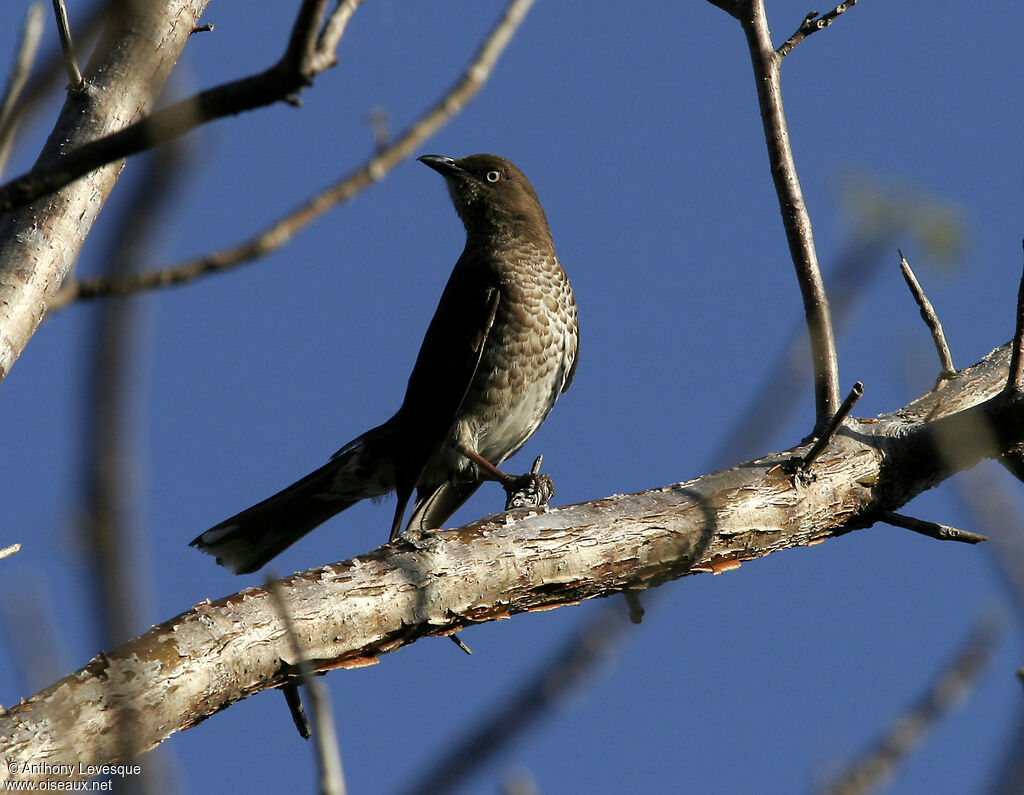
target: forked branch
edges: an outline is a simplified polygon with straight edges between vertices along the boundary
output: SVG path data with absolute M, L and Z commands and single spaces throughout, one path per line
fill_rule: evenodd
M 815 389 L 816 419 L 814 434 L 820 434 L 840 406 L 838 362 L 830 311 L 817 258 L 811 223 L 798 178 L 782 102 L 780 69 L 783 55 L 773 48 L 763 0 L 745 0 L 734 5 L 710 1 L 740 20 L 748 44 L 771 170 L 792 260 L 795 266 L 810 337 Z

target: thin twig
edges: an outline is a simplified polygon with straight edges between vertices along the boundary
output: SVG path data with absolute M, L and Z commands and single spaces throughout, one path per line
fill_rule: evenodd
M 340 0 L 334 11 L 329 15 L 321 33 L 309 55 L 309 68 L 318 73 L 332 67 L 337 61 L 336 50 L 343 36 L 349 21 L 362 0 Z
M 66 80 L 62 54 L 58 47 L 40 60 L 32 70 L 32 76 L 7 120 L 0 119 L 0 176 L 4 169 L 9 152 L 4 146 L 10 147 L 18 127 L 35 112 L 39 111 L 49 97 L 52 89 L 62 79 Z M 109 18 L 110 2 L 96 2 L 83 12 L 83 17 L 77 24 L 77 39 L 80 47 L 92 41 L 100 28 Z M 45 10 L 43 2 L 35 2 L 28 11 L 39 17 L 39 29 L 36 35 L 41 39 L 45 17 Z M 39 9 L 34 14 L 32 9 Z
M 819 791 L 824 795 L 861 795 L 876 791 L 890 779 L 899 765 L 970 691 L 978 676 L 991 657 L 1002 632 L 1004 622 L 1001 617 L 989 614 L 981 618 L 949 662 L 912 706 L 893 721 L 884 734 L 864 756 L 848 766 L 846 770 Z
M 27 173 L 0 187 L 0 213 L 17 208 L 58 189 L 102 166 L 175 139 L 210 121 L 291 99 L 311 84 L 318 73 L 312 64 L 328 66 L 334 62 L 316 51 L 315 38 L 320 22 L 317 9 L 322 13 L 326 0 L 305 0 L 293 26 L 288 48 L 280 60 L 264 72 L 218 86 L 154 112 L 147 117 L 122 129 L 73 149 L 49 167 Z M 363 0 L 346 0 L 346 7 L 359 4 Z M 333 30 L 340 37 L 341 31 Z
M 918 280 L 901 250 L 898 250 L 900 255 L 900 266 L 906 282 L 919 308 L 921 316 L 931 332 L 940 360 L 941 369 L 940 374 L 940 380 L 949 378 L 956 373 L 949 347 L 945 338 L 942 326 L 932 305 L 926 296 Z
M 746 37 L 752 63 L 772 176 L 774 182 L 787 239 L 802 296 L 810 340 L 815 386 L 816 419 L 814 432 L 817 436 L 836 413 L 840 404 L 838 362 L 830 311 L 818 263 L 810 218 L 803 197 L 795 164 L 782 102 L 780 70 L 782 59 L 772 46 L 763 0 L 750 0 L 738 16 Z
M 835 19 L 857 3 L 857 0 L 846 0 L 831 11 L 821 16 L 815 11 L 810 12 L 796 32 L 782 45 L 776 51 L 780 57 L 785 57 L 808 36 L 826 27 L 830 26 Z
M 313 733 L 299 693 L 297 680 L 288 680 L 280 688 L 284 696 L 296 729 L 301 737 L 306 740 L 310 739 Z
M 1006 390 L 1018 393 L 1024 390 L 1024 273 L 1023 271 L 1018 293 L 1015 334 L 1011 348 L 1011 356 Z
M 455 644 L 458 648 L 468 655 L 472 655 L 472 650 L 458 636 L 456 632 L 447 636 L 449 640 Z
M 283 624 L 295 657 L 294 667 L 300 682 L 306 689 L 310 711 L 315 749 L 320 772 L 320 783 L 319 792 L 325 795 L 344 795 L 346 789 L 337 737 L 331 712 L 330 699 L 323 681 L 312 675 L 312 671 L 301 645 L 279 580 L 268 575 L 266 582 L 276 610 Z
M 69 90 L 78 91 L 84 86 L 84 80 L 78 65 L 72 38 L 69 21 L 64 0 L 52 0 L 65 67 L 69 80 Z
M 887 510 L 878 517 L 887 524 L 906 529 L 939 540 L 944 540 L 975 544 L 988 540 L 987 536 L 953 527 L 932 522 L 918 519 Z
M 391 120 L 390 115 L 385 109 L 378 107 L 374 107 L 366 117 L 366 120 L 370 127 L 372 132 L 374 144 L 374 151 L 378 154 L 386 149 L 388 145 L 390 137 L 389 125 Z
M 132 491 L 135 469 L 133 440 L 126 433 L 132 425 L 129 419 L 137 306 L 123 301 L 106 303 L 98 316 L 90 364 L 85 370 L 86 383 L 83 390 L 91 397 L 84 407 L 83 428 L 87 429 L 83 466 L 84 514 L 81 521 L 82 549 L 89 551 L 84 557 L 96 591 L 98 621 L 103 631 L 99 646 L 109 649 L 136 633 L 141 622 L 139 585 L 143 577 L 132 551 L 135 541 L 129 534 L 131 509 L 137 501 Z M 167 147 L 145 161 L 146 170 L 132 186 L 134 193 L 120 218 L 111 249 L 104 258 L 111 274 L 120 275 L 143 262 L 150 255 L 149 247 L 177 180 L 183 175 L 179 147 Z
M 863 382 L 857 381 L 846 398 L 821 434 L 801 461 L 799 465 L 799 470 L 806 472 L 825 448 L 832 440 L 858 400 L 863 395 L 864 387 Z
M 174 265 L 116 280 L 97 278 L 66 283 L 47 309 L 51 313 L 66 306 L 74 300 L 121 295 L 186 283 L 207 274 L 236 267 L 271 253 L 285 244 L 296 234 L 338 204 L 349 201 L 360 192 L 385 176 L 460 111 L 479 91 L 489 78 L 497 61 L 535 0 L 512 0 L 497 25 L 489 34 L 459 80 L 439 101 L 401 133 L 390 146 L 376 154 L 337 183 L 312 197 L 299 207 L 243 243 Z
M 0 106 L 0 174 L 2 174 L 11 149 L 20 116 L 16 109 L 16 104 L 27 81 L 38 50 L 44 24 L 44 11 L 42 2 L 35 2 L 30 5 L 26 13 L 21 33 L 19 45 Z
M 637 591 L 632 589 L 625 589 L 623 593 L 627 607 L 629 618 L 632 623 L 638 625 L 642 623 L 645 611 Z

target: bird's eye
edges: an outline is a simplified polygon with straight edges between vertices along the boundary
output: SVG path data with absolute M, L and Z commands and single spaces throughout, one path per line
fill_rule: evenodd
M 486 178 L 488 181 L 493 183 L 499 181 L 501 178 L 501 171 L 490 171 L 486 174 Z

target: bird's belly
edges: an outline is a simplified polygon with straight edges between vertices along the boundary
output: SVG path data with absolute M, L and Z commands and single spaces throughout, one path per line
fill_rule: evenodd
M 469 418 L 470 432 L 475 438 L 476 444 L 475 448 L 485 459 L 497 465 L 520 449 L 538 428 L 552 409 L 558 392 L 553 377 L 526 382 L 520 391 L 512 396 L 512 400 L 497 401 L 492 410 L 477 418 Z
M 448 480 L 475 480 L 480 476 L 474 464 L 459 451 L 460 446 L 472 449 L 496 466 L 519 450 L 539 427 L 552 409 L 564 380 L 564 369 L 559 356 L 552 356 L 528 376 L 522 367 L 496 367 L 492 361 L 485 370 L 483 362 L 444 443 L 431 457 L 419 481 L 420 485 L 435 484 Z

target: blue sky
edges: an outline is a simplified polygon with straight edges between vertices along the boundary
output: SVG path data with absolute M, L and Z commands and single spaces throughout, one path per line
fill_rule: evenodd
M 539 452 L 564 504 L 658 486 L 703 474 L 801 319 L 800 302 L 772 189 L 746 49 L 738 23 L 709 4 L 539 3 L 534 7 L 482 94 L 420 151 L 452 156 L 489 151 L 511 158 L 530 177 L 547 211 L 558 253 L 576 289 L 583 337 L 575 385 L 510 468 L 526 469 Z M 776 554 L 721 576 L 691 576 L 660 588 L 645 619 L 591 681 L 468 783 L 465 792 L 493 792 L 509 771 L 528 770 L 543 792 L 804 792 L 873 740 L 944 663 L 982 612 L 1001 607 L 1012 624 L 970 697 L 897 775 L 892 792 L 984 792 L 1020 716 L 1024 636 L 992 544 L 967 548 L 880 526 L 814 547 Z M 464 238 L 439 176 L 411 160 L 271 256 L 232 273 L 141 299 L 131 428 L 136 435 L 138 570 L 146 592 L 142 630 L 195 604 L 261 581 L 233 577 L 186 545 L 195 534 L 296 479 L 397 408 L 424 331 Z M 928 4 L 863 2 L 785 59 L 783 89 L 795 153 L 824 271 L 858 238 L 853 185 L 912 200 L 956 224 L 962 243 L 950 257 L 902 230 L 879 269 L 866 268 L 854 310 L 838 341 L 842 389 L 865 382 L 858 417 L 894 410 L 929 388 L 938 369 L 931 341 L 900 277 L 895 245 L 904 248 L 939 313 L 959 367 L 971 364 L 1011 337 L 1021 263 L 1024 106 L 1019 61 L 1024 11 L 1009 2 L 975 8 L 943 0 Z M 301 110 L 284 105 L 211 124 L 189 139 L 177 191 L 149 264 L 166 264 L 239 241 L 360 164 L 373 149 L 367 114 L 381 107 L 397 132 L 448 89 L 502 9 L 502 2 L 367 2 L 351 22 L 335 67 L 304 94 Z M 56 676 L 85 664 L 98 647 L 73 521 L 80 498 L 83 388 L 94 310 L 80 305 L 44 323 L 0 389 L 5 451 L 0 467 L 8 495 L 1 541 L 25 546 L 3 569 L 0 597 L 15 614 L 28 593 L 53 623 L 61 650 L 46 659 Z M 351 792 L 395 792 L 533 670 L 602 604 L 589 604 L 482 626 L 462 634 L 475 653 L 467 658 L 443 640 L 424 640 L 367 668 L 327 676 Z M 182 792 L 310 790 L 312 750 L 295 735 L 280 694 L 251 698 L 163 744 Z M 257 4 L 212 3 L 205 19 L 217 28 L 190 41 L 171 89 L 178 96 L 263 69 L 282 51 L 290 18 Z M 337 517 L 273 562 L 278 575 L 349 557 L 385 542 L 392 509 L 366 503 Z M 14 661 L 35 635 L 8 618 L 0 652 L 0 703 L 9 704 L 45 685 Z M 969 480 L 960 475 L 907 506 L 917 517 L 978 530 L 960 495 Z M 140 161 L 132 161 L 78 263 L 81 273 L 95 272 Z M 793 446 L 812 426 L 813 400 L 806 384 L 791 412 L 748 457 Z M 53 104 L 31 126 L 6 174 L 27 170 L 57 112 Z M 807 4 L 767 3 L 777 45 L 798 26 Z M 0 31 L 0 67 L 6 68 L 26 0 L 15 0 Z M 501 508 L 500 489 L 484 487 L 456 518 L 468 520 Z M 1019 506 L 1021 488 L 994 465 L 980 472 Z

